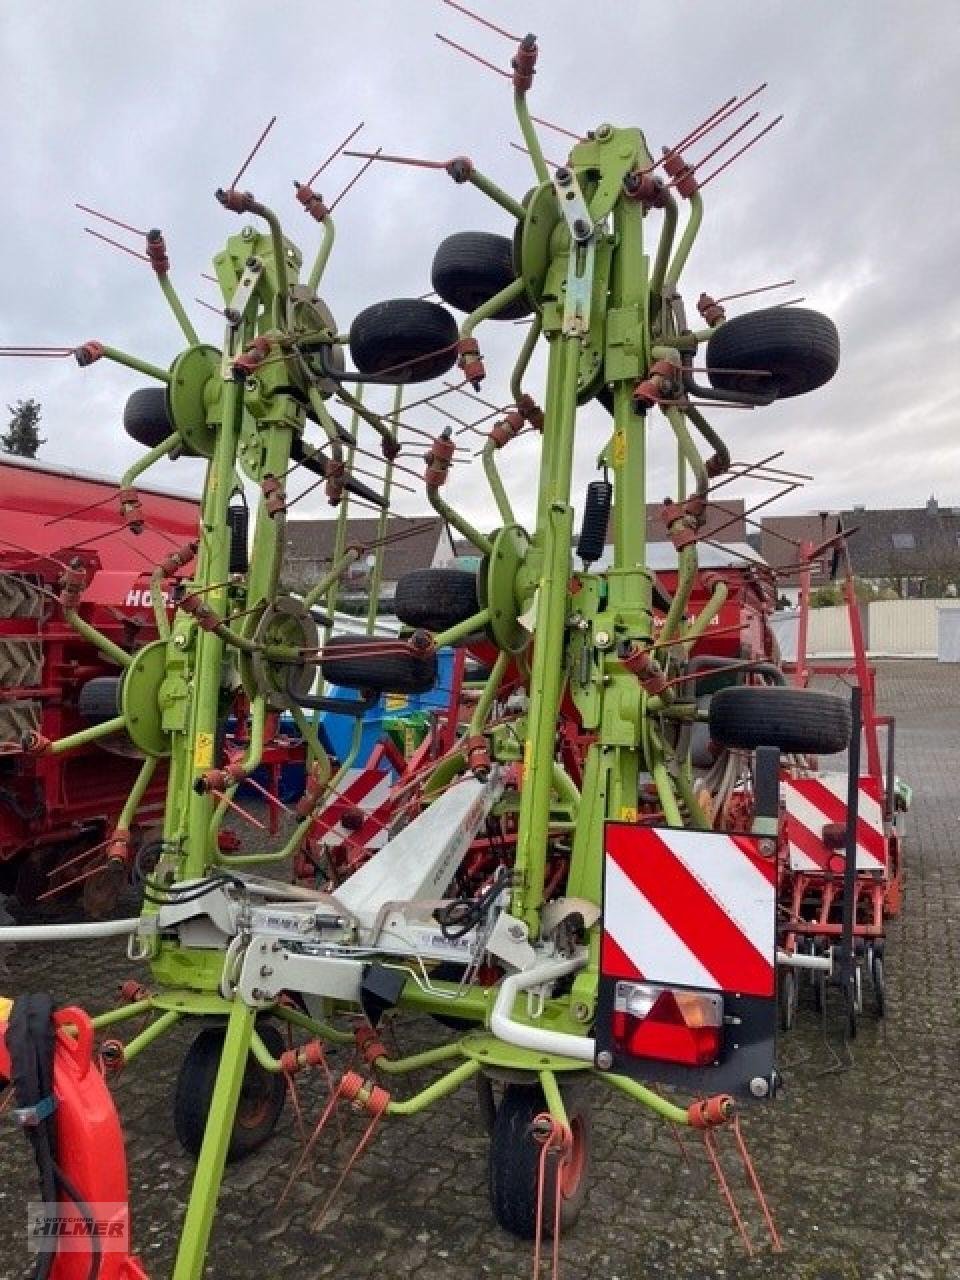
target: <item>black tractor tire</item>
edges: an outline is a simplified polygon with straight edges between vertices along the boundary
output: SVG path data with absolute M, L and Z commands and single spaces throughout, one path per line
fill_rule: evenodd
M 43 618 L 47 607 L 49 596 L 45 596 L 41 588 L 26 578 L 12 573 L 0 572 L 0 620 L 12 619 Z
M 731 319 L 718 327 L 708 341 L 706 359 L 711 384 L 715 389 L 743 392 L 761 396 L 774 392 L 779 400 L 819 389 L 835 375 L 839 362 L 839 336 L 831 319 L 819 312 L 806 308 L 781 307 L 757 310 Z M 767 376 L 725 370 L 758 370 Z
M 422 654 L 412 652 L 383 652 L 384 642 L 381 637 L 353 636 L 346 635 L 331 638 L 324 651 L 320 666 L 325 680 L 343 687 L 387 693 L 423 694 L 434 687 L 437 679 L 437 663 L 435 651 Z M 338 648 L 346 650 L 342 657 L 337 652 Z M 369 655 L 362 652 L 369 647 Z
M 123 409 L 123 426 L 126 433 L 141 445 L 151 449 L 157 446 L 174 432 L 175 428 L 170 418 L 165 388 L 151 386 L 138 389 L 129 396 Z
M 452 368 L 457 358 L 458 327 L 453 316 L 439 304 L 419 299 L 392 299 L 375 304 L 358 313 L 350 326 L 349 341 L 353 362 L 360 374 L 379 375 L 391 383 L 418 383 L 441 376 Z
M 753 749 L 760 746 L 774 746 L 787 753 L 830 755 L 844 750 L 849 742 L 851 731 L 850 704 L 842 697 L 817 690 L 776 686 L 734 686 L 719 690 L 710 698 L 709 723 L 712 740 L 723 746 L 744 749 Z
M 431 269 L 431 282 L 434 290 L 445 303 L 459 311 L 471 313 L 517 279 L 513 258 L 513 245 L 510 237 L 482 231 L 456 233 L 444 239 L 436 250 Z M 524 294 L 499 310 L 491 319 L 512 320 L 526 317 L 533 310 Z
M 425 569 L 408 572 L 398 579 L 394 599 L 394 612 L 401 622 L 416 629 L 421 628 L 431 632 L 440 632 L 469 618 L 480 610 L 476 573 L 457 569 Z
M 528 1240 L 535 1238 L 539 1165 L 543 1148 L 531 1130 L 534 1119 L 547 1109 L 540 1086 L 507 1084 L 493 1124 L 489 1154 L 489 1190 L 492 1212 L 499 1226 L 519 1238 Z M 560 1234 L 574 1226 L 585 1199 L 591 1151 L 592 1128 L 589 1106 L 576 1090 L 563 1099 L 574 1136 L 574 1160 L 561 1177 Z M 542 1225 L 545 1236 L 553 1235 L 556 1199 L 556 1154 L 551 1153 L 547 1160 L 544 1179 Z
M 186 1152 L 196 1158 L 201 1148 L 225 1039 L 225 1027 L 207 1027 L 196 1036 L 183 1059 L 177 1078 L 174 1097 L 174 1125 L 176 1136 Z M 236 1117 L 226 1156 L 228 1164 L 243 1159 L 264 1144 L 275 1128 L 284 1105 L 286 1091 L 283 1074 L 269 1072 L 257 1062 L 251 1054 L 248 1059 L 237 1107 Z M 268 1051 L 276 1058 L 283 1052 L 285 1045 L 280 1031 L 272 1024 L 259 1024 L 257 1029 Z

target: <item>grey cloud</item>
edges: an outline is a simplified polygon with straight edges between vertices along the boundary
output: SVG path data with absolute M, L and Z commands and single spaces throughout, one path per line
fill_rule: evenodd
M 741 460 L 785 449 L 785 463 L 816 474 L 816 484 L 784 501 L 781 511 L 859 501 L 916 504 L 936 490 L 946 502 L 957 498 L 956 324 L 950 320 L 958 291 L 956 178 L 960 152 L 954 72 L 960 38 L 936 1 L 740 0 L 713 6 L 686 0 L 666 6 L 599 0 L 590 5 L 534 0 L 506 7 L 509 24 L 538 31 L 543 49 L 535 90 L 537 112 L 580 130 L 606 119 L 642 126 L 653 149 L 676 138 L 727 96 L 768 80 L 762 118 L 785 110 L 782 126 L 707 189 L 707 219 L 683 282 L 687 299 L 798 275 L 797 291 L 836 316 L 844 349 L 841 373 L 823 392 L 755 414 L 715 414 Z M 377 0 L 334 6 L 295 0 L 265 14 L 249 0 L 172 1 L 154 12 L 116 0 L 81 7 L 42 0 L 2 8 L 0 110 L 7 126 L 0 342 L 72 343 L 94 335 L 165 365 L 177 350 L 178 333 L 145 267 L 84 237 L 75 199 L 167 233 L 177 284 L 186 300 L 217 295 L 199 274 L 235 223 L 212 200 L 213 187 L 228 180 L 268 116 L 279 122 L 248 176 L 249 185 L 280 210 L 290 235 L 312 253 L 315 228 L 292 201 L 291 178 L 304 178 L 359 118 L 368 122 L 359 142 L 441 160 L 462 151 L 518 194 L 530 184 L 527 161 L 507 145 L 517 137 L 506 83 L 436 44 L 438 28 L 503 62 L 509 46 L 429 0 Z M 498 209 L 437 173 L 377 166 L 345 200 L 325 290 L 342 329 L 357 310 L 378 298 L 424 292 L 434 246 L 447 232 L 468 227 L 509 230 Z M 71 362 L 0 363 L 0 404 L 31 394 L 44 402 L 47 459 L 116 473 L 138 453 L 118 427 L 123 399 L 141 380 L 102 362 L 82 373 Z M 491 323 L 480 333 L 491 376 L 482 394 L 501 403 L 523 329 Z M 535 442 L 513 445 L 506 472 L 521 512 L 529 515 L 536 482 Z M 595 407 L 582 413 L 577 440 L 577 490 L 583 490 L 609 425 Z M 494 519 L 478 471 L 459 470 L 450 493 L 475 519 Z M 663 427 L 652 427 L 650 497 L 661 498 L 675 485 Z M 324 194 L 333 195 L 353 174 L 355 161 L 339 160 L 324 177 Z M 180 488 L 197 483 L 197 466 L 164 467 L 163 481 Z M 201 335 L 216 342 L 217 319 L 190 301 Z M 545 131 L 546 153 L 561 157 L 565 140 Z M 443 424 L 437 415 L 419 411 L 412 420 L 431 429 Z M 543 353 L 531 370 L 531 385 L 542 394 Z M 422 497 L 403 494 L 397 509 L 422 510 Z M 298 511 L 328 511 L 316 493 Z

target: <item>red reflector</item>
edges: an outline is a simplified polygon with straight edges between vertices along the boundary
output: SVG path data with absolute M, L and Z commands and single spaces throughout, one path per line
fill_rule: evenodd
M 630 1057 L 649 1058 L 693 1066 L 705 1066 L 715 1061 L 721 1049 L 722 1027 L 703 1018 L 696 996 L 680 993 L 680 1000 L 672 990 L 664 989 L 659 992 L 646 1013 L 639 1017 L 622 1006 L 614 1011 L 612 1024 L 613 1040 L 619 1050 Z

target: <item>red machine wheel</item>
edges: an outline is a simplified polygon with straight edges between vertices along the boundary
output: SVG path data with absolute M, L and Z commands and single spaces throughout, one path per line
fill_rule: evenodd
M 197 1035 L 184 1058 L 178 1075 L 174 1099 L 174 1126 L 178 1141 L 191 1156 L 198 1157 L 203 1140 L 225 1036 L 224 1027 L 207 1027 Z M 248 1061 L 239 1097 L 235 1122 L 227 1153 L 227 1162 L 241 1160 L 264 1144 L 273 1132 L 283 1108 L 286 1092 L 282 1075 L 266 1071 L 251 1055 Z M 267 1049 L 275 1057 L 283 1053 L 284 1045 L 280 1031 L 269 1023 L 256 1028 Z
M 489 1158 L 489 1189 L 493 1216 L 502 1228 L 523 1239 L 535 1237 L 539 1170 L 542 1146 L 533 1133 L 533 1121 L 547 1108 L 540 1086 L 509 1084 L 505 1089 L 493 1126 Z M 560 1173 L 560 1221 L 561 1233 L 571 1228 L 577 1220 L 585 1198 L 592 1145 L 592 1128 L 589 1106 L 575 1092 L 565 1098 L 573 1141 L 570 1160 Z M 556 1201 L 556 1155 L 551 1153 L 547 1159 L 543 1192 L 543 1232 L 552 1236 Z

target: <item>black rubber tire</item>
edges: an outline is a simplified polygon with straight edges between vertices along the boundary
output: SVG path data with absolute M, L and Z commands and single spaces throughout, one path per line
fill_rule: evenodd
M 170 418 L 166 391 L 161 387 L 150 386 L 136 390 L 128 398 L 123 409 L 123 426 L 126 433 L 133 439 L 147 448 L 154 448 L 174 432 L 175 428 Z
M 850 706 L 845 698 L 817 690 L 772 686 L 735 686 L 719 690 L 711 698 L 709 712 L 710 733 L 714 741 L 724 746 L 751 750 L 760 746 L 775 746 L 788 753 L 828 755 L 843 751 L 849 743 L 851 728 Z
M 859 1019 L 863 1011 L 862 988 L 862 974 L 858 966 L 855 971 L 855 984 L 852 991 L 845 992 L 845 1011 L 846 1031 L 848 1039 L 852 1040 L 857 1037 L 859 1028 Z
M 320 666 L 324 678 L 334 684 L 355 689 L 372 690 L 384 693 L 425 693 L 434 687 L 437 679 L 437 663 L 435 651 L 424 654 L 383 652 L 384 640 L 378 637 L 354 636 L 340 636 L 332 638 L 325 647 Z M 341 657 L 335 651 L 343 647 L 349 652 Z M 368 657 L 361 651 L 369 646 L 371 651 Z
M 817 1013 L 823 1015 L 827 1007 L 827 979 L 826 974 L 823 970 L 814 971 L 813 998 L 814 1009 Z
M 871 967 L 871 975 L 873 987 L 874 1010 L 878 1018 L 884 1018 L 886 1013 L 886 999 L 884 961 L 883 956 L 879 954 L 874 954 Z
M 81 718 L 92 723 L 100 723 L 116 717 L 120 714 L 120 677 L 116 676 L 95 677 L 85 682 L 81 687 L 78 697 L 78 712 Z
M 128 884 L 128 876 L 123 864 L 108 863 L 82 882 L 81 899 L 84 915 L 90 921 L 104 920 L 113 915 Z
M 798 1002 L 798 984 L 796 972 L 793 968 L 786 968 L 779 977 L 777 986 L 778 1018 L 780 1032 L 789 1032 L 795 1024 Z
M 424 569 L 407 572 L 398 579 L 394 599 L 394 612 L 401 622 L 408 626 L 438 632 L 460 623 L 478 612 L 480 608 L 476 573 L 458 569 Z
M 717 328 L 708 341 L 706 359 L 711 384 L 717 389 L 745 392 L 763 396 L 774 390 L 778 399 L 793 397 L 819 388 L 835 375 L 839 362 L 839 336 L 831 318 L 813 310 L 793 307 L 762 309 L 734 317 Z M 723 372 L 724 369 L 762 370 L 771 376 L 758 376 L 747 373 Z
M 40 896 L 53 886 L 53 877 L 58 863 L 65 861 L 77 851 L 68 846 L 51 844 L 35 846 L 22 853 L 17 861 L 17 870 L 13 894 L 19 922 L 24 923 L 42 920 L 61 910 L 66 902 L 75 901 L 78 891 L 68 891 L 49 900 L 40 901 Z
M 492 1135 L 496 1123 L 497 1107 L 497 1101 L 492 1078 L 482 1073 L 477 1076 L 477 1094 L 478 1108 L 482 1125 L 488 1135 Z
M 175 1087 L 173 1113 L 175 1133 L 186 1152 L 196 1158 L 201 1148 L 225 1038 L 225 1027 L 207 1027 L 196 1036 L 182 1061 Z M 284 1105 L 286 1090 L 282 1074 L 266 1071 L 251 1055 L 248 1059 L 237 1110 L 237 1114 L 226 1157 L 228 1164 L 243 1159 L 264 1144 L 275 1128 Z M 271 1023 L 258 1024 L 257 1029 L 266 1047 L 273 1056 L 279 1056 L 286 1048 L 280 1031 Z
M 419 383 L 438 377 L 450 370 L 456 361 L 459 332 L 455 319 L 445 308 L 433 302 L 419 299 L 392 299 L 375 304 L 358 313 L 350 326 L 349 341 L 353 362 L 360 374 L 383 375 L 390 383 Z
M 496 1113 L 489 1152 L 489 1193 L 494 1218 L 503 1229 L 522 1239 L 533 1239 L 535 1235 L 538 1176 L 542 1147 L 530 1128 L 535 1117 L 547 1109 L 540 1086 L 508 1084 Z M 560 1212 L 561 1234 L 573 1226 L 581 1210 L 586 1193 L 591 1149 L 592 1128 L 589 1107 L 574 1090 L 564 1100 L 570 1122 L 583 1146 L 583 1163 L 573 1193 L 562 1197 Z M 544 1234 L 552 1237 L 555 1210 L 556 1156 L 550 1155 L 546 1165 L 542 1222 Z
M 481 231 L 456 233 L 445 238 L 436 250 L 431 269 L 431 282 L 434 290 L 445 303 L 460 311 L 470 313 L 488 301 L 517 278 L 514 266 L 512 239 L 502 235 Z M 499 310 L 491 319 L 512 320 L 527 316 L 533 310 L 524 294 Z

